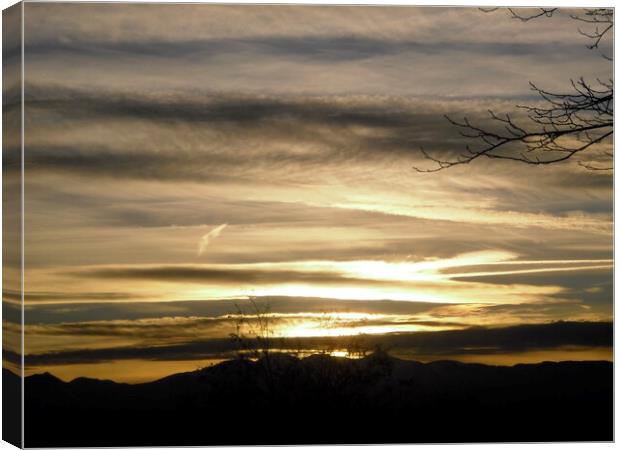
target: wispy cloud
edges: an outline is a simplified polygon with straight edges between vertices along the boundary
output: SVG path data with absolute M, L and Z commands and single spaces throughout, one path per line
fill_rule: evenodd
M 218 237 L 221 233 L 228 225 L 225 223 L 214 228 L 207 233 L 202 236 L 199 242 L 197 256 L 201 256 L 205 252 L 206 248 L 212 240 Z
M 532 274 L 536 273 L 559 272 L 570 272 L 588 270 L 613 269 L 613 264 L 611 260 L 608 264 L 600 265 L 579 266 L 571 267 L 555 267 L 541 268 L 517 270 L 495 271 L 472 272 L 466 273 L 458 273 L 447 275 L 446 276 L 453 279 L 472 277 L 497 276 L 504 275 Z

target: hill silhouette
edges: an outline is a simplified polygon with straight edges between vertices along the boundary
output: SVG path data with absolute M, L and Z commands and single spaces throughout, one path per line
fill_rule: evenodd
M 503 367 L 445 361 L 426 363 L 396 359 L 380 352 L 358 360 L 318 355 L 300 359 L 284 354 L 274 354 L 256 361 L 241 359 L 230 360 L 198 371 L 177 374 L 152 382 L 133 385 L 85 378 L 64 382 L 49 373 L 29 376 L 25 381 L 25 446 L 57 446 L 202 445 L 245 444 L 396 443 L 534 441 L 609 441 L 613 439 L 613 365 L 609 362 L 551 362 Z

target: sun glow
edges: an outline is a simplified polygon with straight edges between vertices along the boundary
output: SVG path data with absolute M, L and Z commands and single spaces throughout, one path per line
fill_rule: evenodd
M 487 250 L 460 254 L 446 258 L 430 258 L 413 261 L 408 258 L 396 261 L 386 260 L 354 260 L 350 261 L 306 260 L 286 262 L 231 264 L 171 264 L 163 267 L 155 264 L 129 265 L 94 265 L 71 270 L 71 275 L 78 275 L 68 290 L 64 282 L 57 289 L 48 289 L 53 283 L 51 277 L 66 272 L 59 269 L 32 283 L 32 291 L 26 299 L 27 304 L 42 302 L 53 303 L 139 302 L 238 299 L 263 296 L 315 297 L 335 299 L 387 300 L 447 303 L 463 302 L 468 303 L 521 303 L 545 300 L 549 296 L 561 294 L 563 288 L 552 284 L 487 283 L 481 278 L 542 273 L 603 270 L 611 268 L 612 261 L 603 259 L 581 260 L 522 260 L 517 253 L 500 250 Z M 120 277 L 119 292 L 111 292 L 109 298 L 104 294 L 92 294 L 108 288 L 108 278 Z M 40 285 L 41 295 L 37 296 L 35 284 Z
M 306 314 L 304 318 L 290 321 L 278 326 L 274 334 L 280 337 L 335 337 L 392 333 L 401 332 L 435 331 L 459 328 L 452 326 L 432 326 L 416 323 L 408 316 L 360 313 L 337 313 L 311 314 Z M 276 317 L 284 317 L 287 315 L 279 315 Z
M 495 286 L 476 282 L 459 282 L 445 279 L 432 284 L 426 283 L 416 286 L 399 287 L 395 282 L 395 286 L 359 287 L 319 286 L 300 284 L 290 284 L 252 290 L 252 296 L 267 296 L 314 297 L 347 300 L 351 299 L 362 300 L 387 300 L 425 302 L 434 303 L 480 303 L 503 304 L 522 303 L 538 301 L 546 297 L 561 293 L 563 289 L 558 286 L 510 285 Z

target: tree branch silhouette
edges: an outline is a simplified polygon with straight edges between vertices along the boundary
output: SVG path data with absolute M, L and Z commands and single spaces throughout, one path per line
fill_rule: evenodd
M 449 160 L 434 156 L 422 148 L 421 152 L 425 159 L 435 163 L 435 167 L 427 168 L 413 167 L 417 172 L 435 172 L 459 165 L 467 164 L 482 157 L 515 161 L 532 165 L 546 165 L 564 161 L 586 152 L 592 157 L 590 162 L 578 161 L 579 165 L 589 170 L 612 170 L 613 152 L 604 149 L 613 134 L 613 80 L 605 81 L 597 79 L 595 83 L 588 83 L 581 77 L 577 80 L 571 80 L 571 91 L 556 93 L 545 90 L 530 82 L 531 89 L 540 97 L 539 105 L 516 105 L 517 110 L 523 117 L 516 119 L 510 114 L 499 115 L 489 109 L 492 127 L 476 125 L 465 116 L 461 121 L 446 116 L 447 120 L 458 129 L 461 135 L 473 141 L 472 145 L 466 145 L 464 151 Z M 590 28 L 586 31 L 579 29 L 579 33 L 591 39 L 588 49 L 596 49 L 613 27 L 613 9 L 587 9 L 580 15 L 571 15 L 571 19 L 588 24 Z M 542 17 L 551 17 L 557 12 L 558 8 L 539 8 L 534 12 L 526 15 L 508 7 L 511 17 L 525 22 Z M 499 8 L 481 10 L 490 13 Z M 606 59 L 611 59 L 603 54 Z

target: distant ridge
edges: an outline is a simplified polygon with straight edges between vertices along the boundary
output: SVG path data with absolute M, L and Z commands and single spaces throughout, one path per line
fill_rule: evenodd
M 613 365 L 609 361 L 551 362 L 504 367 L 446 361 L 426 363 L 396 359 L 382 352 L 357 360 L 315 354 L 302 360 L 285 354 L 275 354 L 257 361 L 234 359 L 198 371 L 175 374 L 152 382 L 133 385 L 82 377 L 67 383 L 49 374 L 33 375 L 26 378 L 26 446 L 222 445 L 227 444 L 274 444 L 456 442 L 609 441 L 613 439 Z

